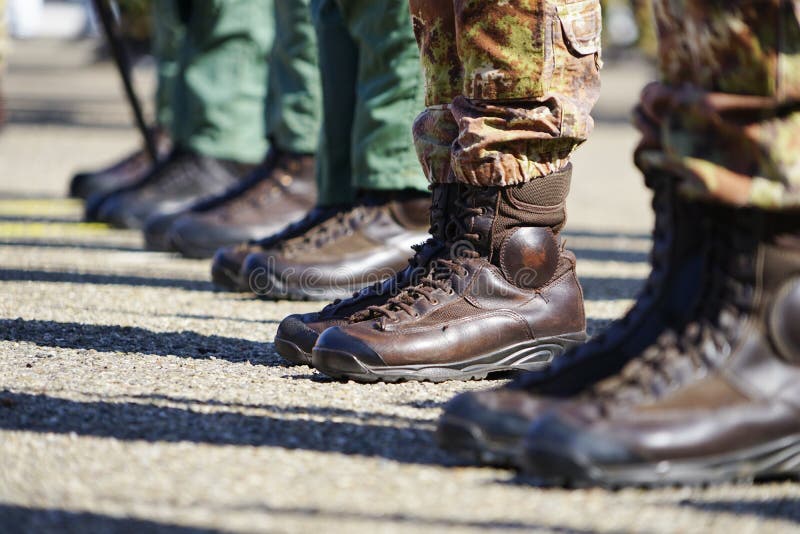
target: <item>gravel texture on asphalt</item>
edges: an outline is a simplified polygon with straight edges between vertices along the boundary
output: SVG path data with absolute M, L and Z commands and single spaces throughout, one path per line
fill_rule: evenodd
M 0 532 L 466 532 L 479 530 L 565 532 L 787 532 L 800 530 L 800 485 L 791 483 L 668 489 L 650 491 L 557 490 L 536 488 L 509 471 L 462 465 L 435 447 L 431 434 L 442 404 L 458 392 L 497 385 L 503 381 L 361 385 L 331 381 L 310 368 L 288 366 L 276 355 L 272 341 L 279 321 L 289 313 L 315 310 L 319 304 L 259 301 L 244 295 L 216 292 L 208 281 L 208 263 L 141 251 L 141 235 L 80 222 L 80 203 L 61 198 L 70 169 L 110 159 L 135 145 L 109 64 L 90 64 L 92 43 L 19 42 L 6 80 L 12 123 L 0 137 Z M 649 215 L 647 194 L 628 161 L 635 134 L 619 119 L 635 96 L 626 80 L 647 79 L 647 70 L 636 66 L 608 70 L 610 87 L 624 88 L 600 103 L 597 134 L 578 155 L 567 243 L 579 256 L 579 271 L 586 290 L 590 330 L 595 332 L 626 310 L 647 273 Z M 140 67 L 144 90 L 152 86 L 152 71 Z

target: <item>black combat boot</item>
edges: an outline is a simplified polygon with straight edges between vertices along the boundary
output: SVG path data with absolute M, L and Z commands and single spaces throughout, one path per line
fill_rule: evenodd
M 219 195 L 239 183 L 254 169 L 254 165 L 245 164 L 208 157 L 193 151 L 179 148 L 174 150 L 164 162 L 157 166 L 139 183 L 111 194 L 103 200 L 98 207 L 91 206 L 96 212 L 96 219 L 121 228 L 142 228 L 147 219 L 154 216 L 182 212 L 202 199 Z

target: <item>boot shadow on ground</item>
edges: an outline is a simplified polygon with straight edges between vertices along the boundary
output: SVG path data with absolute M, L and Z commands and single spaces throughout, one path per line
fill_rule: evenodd
M 772 498 L 763 500 L 730 500 L 702 501 L 686 500 L 679 502 L 680 506 L 689 507 L 705 512 L 722 513 L 727 513 L 745 516 L 755 516 L 763 519 L 787 521 L 800 524 L 800 498 Z
M 800 524 L 800 499 L 791 497 L 778 497 L 758 500 L 751 500 L 743 499 L 710 501 L 685 499 L 678 502 L 666 501 L 653 503 L 661 507 L 690 507 L 702 512 L 713 514 L 727 513 L 745 517 L 750 516 L 765 520 L 775 520 L 786 521 Z M 600 487 L 589 486 L 578 489 L 562 486 L 554 486 L 529 475 L 519 473 L 509 479 L 504 480 L 496 479 L 495 483 L 555 492 L 572 491 L 607 491 L 612 492 L 617 490 L 605 490 Z M 733 487 L 758 486 L 797 480 L 792 478 L 786 479 L 759 480 L 753 483 L 744 482 L 728 483 Z M 670 492 L 679 489 L 679 485 L 669 487 L 655 488 L 647 491 L 655 492 L 664 491 Z M 721 486 L 713 484 L 709 486 L 703 486 L 703 491 Z
M 0 269 L 0 281 L 12 281 L 62 283 L 105 285 L 118 285 L 173 288 L 194 291 L 201 291 L 216 292 L 215 286 L 209 281 L 128 275 L 98 274 L 19 269 Z
M 645 252 L 628 251 L 613 249 L 593 249 L 578 247 L 574 247 L 568 246 L 567 248 L 576 254 L 578 265 L 583 260 L 603 261 L 627 263 L 647 263 L 649 260 L 649 254 Z
M 208 534 L 221 532 L 217 530 L 183 526 L 142 519 L 123 517 L 118 517 L 90 512 L 76 512 L 52 508 L 32 508 L 5 504 L 1 504 L 0 509 L 0 530 L 7 533 L 25 533 L 104 532 L 110 533 L 117 532 L 135 533 L 140 532 L 167 534 Z
M 640 278 L 616 278 L 594 277 L 578 277 L 584 291 L 584 298 L 587 300 L 621 300 L 634 299 L 646 281 Z
M 257 342 L 243 339 L 213 335 L 204 335 L 189 331 L 175 332 L 155 332 L 136 327 L 109 325 L 96 325 L 66 322 L 14 319 L 0 319 L 0 340 L 33 343 L 40 346 L 113 352 L 137 353 L 164 356 L 170 355 L 184 358 L 203 359 L 215 358 L 237 363 L 247 361 L 254 365 L 283 366 L 287 363 L 277 355 L 272 342 Z
M 209 534 L 223 531 L 213 529 L 176 525 L 144 519 L 117 517 L 90 512 L 74 512 L 51 508 L 33 508 L 11 505 L 0 505 L 0 528 L 5 532 L 147 532 L 167 534 Z M 310 519 L 336 521 L 364 521 L 378 523 L 375 527 L 392 525 L 425 528 L 451 528 L 490 529 L 494 531 L 546 531 L 558 534 L 569 533 L 583 534 L 591 531 L 516 521 L 483 521 L 420 517 L 404 514 L 373 514 L 343 511 L 331 511 L 310 507 L 278 507 L 264 505 L 247 509 L 268 514 L 278 519 Z M 222 516 L 227 510 L 223 508 L 215 508 L 215 515 Z
M 48 241 L 32 239 L 21 239 L 19 240 L 0 240 L 0 246 L 5 247 L 30 247 L 54 249 L 97 250 L 119 252 L 146 252 L 141 246 L 113 244 L 100 242 L 88 242 L 61 240 L 57 241 Z
M 333 421 L 329 416 L 320 421 L 264 415 L 253 415 L 221 410 L 209 413 L 196 411 L 190 407 L 169 407 L 131 402 L 77 401 L 41 395 L 5 392 L 0 394 L 0 428 L 7 430 L 78 435 L 157 443 L 189 442 L 215 445 L 260 446 L 380 458 L 408 464 L 454 466 L 452 459 L 435 445 L 430 424 L 410 423 L 389 414 L 381 414 L 386 424 Z M 370 415 L 353 411 L 353 417 L 363 419 Z M 389 426 L 388 421 L 397 425 Z
M 313 415 L 331 417 L 345 417 L 367 419 L 372 421 L 381 420 L 390 423 L 401 422 L 411 424 L 431 424 L 430 419 L 401 416 L 386 413 L 372 412 L 331 407 L 305 406 L 286 406 L 229 402 L 212 399 L 197 399 L 159 394 L 144 394 L 142 395 L 103 396 L 110 401 L 126 401 L 130 400 L 161 401 L 173 403 L 184 404 L 188 407 L 195 405 L 236 409 L 262 409 L 282 413 L 298 415 Z M 405 406 L 411 406 L 411 403 L 406 403 Z M 4 398 L 0 393 L 0 399 Z

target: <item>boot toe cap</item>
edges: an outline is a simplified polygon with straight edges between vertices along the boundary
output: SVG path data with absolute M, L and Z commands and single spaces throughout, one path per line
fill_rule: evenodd
M 265 251 L 261 252 L 255 252 L 248 254 L 242 263 L 241 272 L 241 278 L 256 295 L 267 297 L 272 297 L 279 298 L 282 294 L 281 288 L 278 283 L 275 273 L 273 255 L 271 251 Z
M 276 332 L 275 341 L 279 354 L 291 361 L 295 362 L 299 355 L 304 361 L 302 363 L 311 364 L 311 355 L 313 348 L 316 343 L 320 333 L 310 327 L 308 323 L 312 316 L 316 316 L 316 314 L 293 314 L 282 320 Z
M 249 288 L 242 276 L 242 265 L 245 258 L 248 253 L 241 244 L 236 246 L 224 247 L 216 251 L 212 260 L 211 273 L 213 283 L 222 289 L 234 291 L 248 291 Z
M 129 193 L 120 193 L 112 195 L 102 202 L 97 212 L 97 217 L 100 221 L 105 222 L 115 227 L 122 228 L 141 229 L 148 215 L 147 211 L 138 200 L 136 196 Z
M 226 246 L 247 241 L 253 235 L 235 226 L 224 225 L 200 214 L 188 214 L 175 221 L 169 232 L 171 242 L 178 251 L 189 257 L 202 258 L 213 256 L 216 250 Z
M 318 369 L 324 373 L 334 377 L 346 377 L 350 375 L 360 375 L 369 374 L 369 367 L 387 367 L 386 363 L 377 352 L 362 340 L 346 332 L 346 327 L 332 327 L 327 329 L 322 333 L 317 341 L 313 351 L 312 364 Z
M 146 246 L 148 250 L 170 252 L 175 250 L 171 243 L 169 236 L 170 230 L 178 219 L 180 215 L 156 215 L 147 219 L 144 226 L 143 232 Z
M 516 403 L 500 397 L 526 395 L 521 392 L 511 391 L 505 388 L 500 388 L 486 391 L 462 393 L 447 403 L 438 424 L 436 434 L 439 445 L 444 449 L 480 462 L 498 465 L 512 465 L 521 448 L 532 418 L 521 408 L 523 398 Z
M 93 193 L 92 183 L 92 173 L 86 172 L 82 172 L 74 175 L 70 181 L 69 190 L 69 196 L 75 198 L 80 198 L 85 199 Z
M 604 467 L 617 465 L 636 464 L 644 461 L 639 455 L 619 439 L 607 432 L 598 431 L 587 424 L 579 423 L 555 410 L 535 420 L 529 427 L 524 443 L 524 452 L 520 461 L 525 471 L 529 474 L 547 481 L 562 484 L 605 484 L 608 480 L 604 475 Z

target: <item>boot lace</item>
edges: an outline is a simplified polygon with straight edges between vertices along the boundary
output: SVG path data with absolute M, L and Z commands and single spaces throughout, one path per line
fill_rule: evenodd
M 455 213 L 446 224 L 445 231 L 446 239 L 444 248 L 450 251 L 450 258 L 439 258 L 431 262 L 430 272 L 419 280 L 418 284 L 406 288 L 381 306 L 370 306 L 365 311 L 369 313 L 363 317 L 380 319 L 380 327 L 385 326 L 385 321 L 396 322 L 402 313 L 412 317 L 419 317 L 418 313 L 413 307 L 421 298 L 436 306 L 439 302 L 434 293 L 438 290 L 450 295 L 454 293 L 452 286 L 452 276 L 464 276 L 468 273 L 463 264 L 463 260 L 471 258 L 478 258 L 482 255 L 477 249 L 481 239 L 480 235 L 472 230 L 471 218 L 485 214 L 484 208 L 476 207 L 476 197 L 481 191 L 476 188 L 463 188 L 453 202 Z
M 346 211 L 341 211 L 334 216 L 315 226 L 298 236 L 284 241 L 281 245 L 282 252 L 289 254 L 320 248 L 326 244 L 353 234 L 355 229 L 374 219 L 378 213 L 378 209 L 374 207 L 361 205 Z
M 334 207 L 313 208 L 301 220 L 291 223 L 277 233 L 260 240 L 251 241 L 250 244 L 266 249 L 272 248 L 287 240 L 295 238 L 302 235 L 314 227 L 322 223 L 340 212 L 340 207 L 332 206 Z
M 430 236 L 424 243 L 412 245 L 413 255 L 408 260 L 408 265 L 404 270 L 400 271 L 388 280 L 378 281 L 353 293 L 352 297 L 345 299 L 337 299 L 323 308 L 320 313 L 321 316 L 332 316 L 340 313 L 343 308 L 352 307 L 365 300 L 386 293 L 395 293 L 402 289 L 401 285 L 408 283 L 414 284 L 421 277 L 427 273 L 431 259 L 441 247 L 439 239 L 433 236 L 438 236 L 442 230 L 442 225 L 446 225 L 447 200 L 435 195 L 430 210 L 430 223 L 429 232 Z M 368 319 L 373 312 L 367 308 L 354 313 L 348 318 L 348 322 L 358 322 Z M 408 279 L 401 281 L 401 277 Z M 431 191 L 434 186 L 430 186 Z
M 431 249 L 439 246 L 437 241 L 431 237 L 423 243 L 412 245 L 414 255 L 408 259 L 408 267 L 388 279 L 377 281 L 353 293 L 350 298 L 342 299 L 336 299 L 321 310 L 319 314 L 323 317 L 337 315 L 345 308 L 352 307 L 365 300 L 388 293 L 392 294 L 400 290 L 403 283 L 400 277 L 416 280 L 425 272 Z M 355 312 L 347 318 L 349 322 L 358 322 L 369 317 L 369 308 Z

